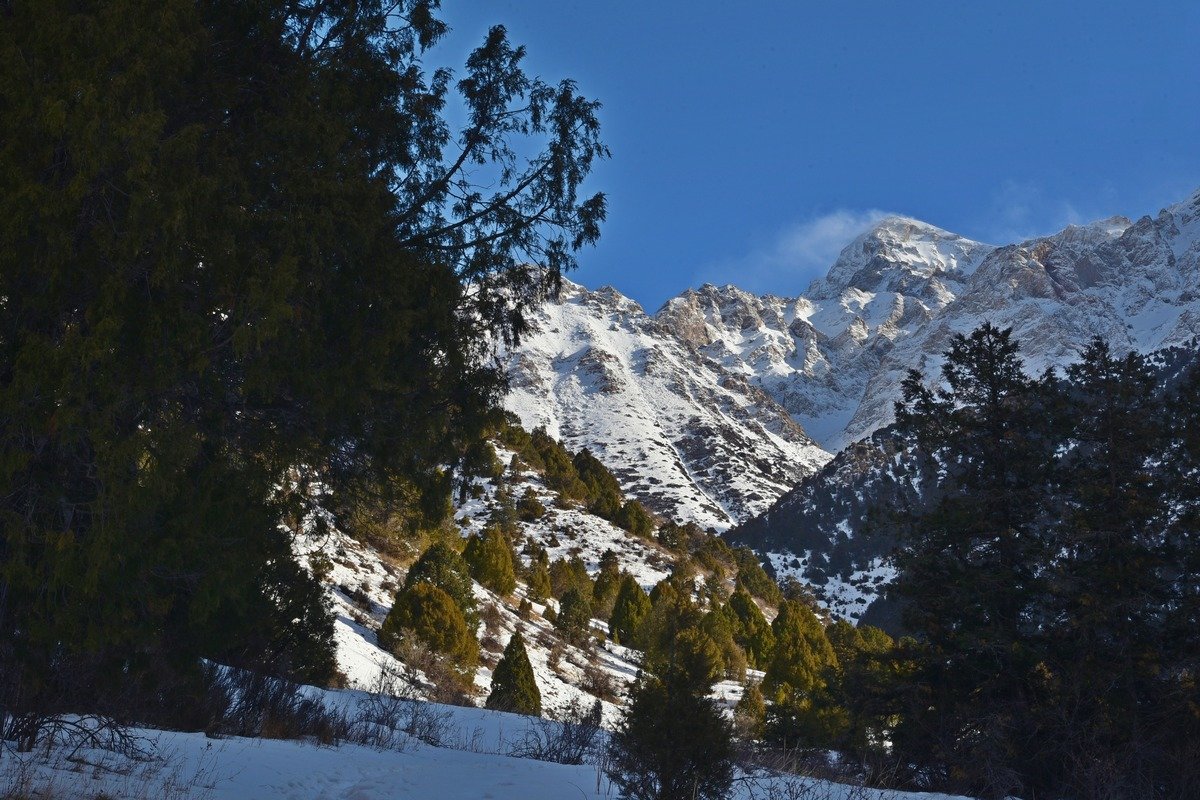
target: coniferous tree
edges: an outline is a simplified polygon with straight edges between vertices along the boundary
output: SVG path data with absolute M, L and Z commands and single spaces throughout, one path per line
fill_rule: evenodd
M 820 622 L 808 607 L 793 601 L 784 601 L 772 625 L 774 645 L 763 681 L 763 688 L 775 702 L 770 710 L 769 734 L 771 738 L 793 746 L 830 747 L 838 742 L 847 724 L 845 711 L 836 704 L 828 688 L 828 683 L 837 667 L 836 657 Z
M 435 652 L 446 656 L 462 675 L 469 675 L 478 660 L 478 642 L 469 628 L 460 608 L 450 595 L 437 586 L 424 582 L 418 582 L 410 589 L 404 589 L 397 596 L 394 604 L 379 631 L 379 642 L 385 649 L 394 650 L 402 643 L 406 630 Z
M 777 606 L 784 600 L 783 595 L 779 587 L 763 568 L 754 552 L 746 547 L 740 547 L 732 551 L 737 570 L 736 581 L 744 587 L 751 595 L 759 598 L 772 605 Z
M 675 637 L 670 648 L 668 661 L 664 667 L 665 671 L 680 673 L 680 679 L 689 685 L 711 686 L 724 675 L 724 661 L 720 649 L 710 636 L 699 628 L 692 627 L 681 630 Z
M 940 476 L 946 491 L 929 509 L 910 521 L 897 554 L 899 573 L 893 589 L 906 602 L 905 623 L 920 635 L 926 651 L 916 680 L 924 691 L 905 717 L 915 752 L 903 754 L 917 763 L 930 760 L 952 765 L 968 790 L 1010 794 L 1022 785 L 1010 752 L 1019 740 L 1016 734 L 1043 690 L 1038 651 L 1032 642 L 1042 623 L 1047 588 L 1045 569 L 1053 552 L 1049 528 L 1053 457 L 1062 438 L 1053 423 L 1051 377 L 1036 381 L 1025 375 L 1011 331 L 984 325 L 968 335 L 953 335 L 942 371 L 943 388 L 929 389 L 914 370 L 903 383 L 903 401 L 896 406 L 897 427 L 921 459 L 922 470 Z
M 704 615 L 690 597 L 676 590 L 671 582 L 664 581 L 655 587 L 652 597 L 651 607 L 638 632 L 644 652 L 644 662 L 647 669 L 661 676 L 674 661 L 674 647 L 680 634 L 686 630 L 699 628 Z
M 734 727 L 740 739 L 747 741 L 756 741 L 762 738 L 765 730 L 766 712 L 766 705 L 764 696 L 758 683 L 754 682 L 747 685 L 734 710 Z
M 594 514 L 608 520 L 615 520 L 622 508 L 623 499 L 619 484 L 611 473 L 587 448 L 581 450 L 574 456 L 573 464 L 580 479 L 587 488 L 588 509 Z
M 636 500 L 628 500 L 620 509 L 613 519 L 617 525 L 634 535 L 645 538 L 650 538 L 654 534 L 655 523 L 654 519 L 641 503 Z
M 769 663 L 774 646 L 774 635 L 770 625 L 749 593 L 739 586 L 730 598 L 728 606 L 737 622 L 737 629 L 735 633 L 735 639 L 745 652 L 748 663 L 752 667 L 762 669 Z
M 541 465 L 547 487 L 558 493 L 562 499 L 586 502 L 589 495 L 588 487 L 581 479 L 570 454 L 563 445 L 548 435 L 544 428 L 538 427 L 531 434 L 531 447 Z
M 1171 600 L 1159 626 L 1162 659 L 1170 668 L 1160 673 L 1151 725 L 1158 731 L 1159 749 L 1154 766 L 1165 797 L 1193 795 L 1200 791 L 1200 720 L 1194 712 L 1200 666 L 1200 400 L 1200 340 L 1190 344 L 1191 364 L 1168 396 L 1165 411 L 1169 427 L 1163 463 L 1171 466 L 1162 483 L 1167 505 L 1173 509 L 1173 517 L 1166 529 L 1164 546 L 1170 562 L 1161 579 L 1170 589 Z
M 809 608 L 793 601 L 787 601 L 782 604 L 776 617 L 771 624 L 774 641 L 771 657 L 766 669 L 763 684 L 766 692 L 777 695 L 797 693 L 810 696 L 822 691 L 831 672 L 837 665 L 836 656 L 820 621 Z
M 486 702 L 487 708 L 534 716 L 541 715 L 541 697 L 529 659 L 522 634 L 518 630 L 512 636 L 492 675 L 492 688 Z
M 478 623 L 477 606 L 473 592 L 470 568 L 460 554 L 445 542 L 436 542 L 428 548 L 409 570 L 406 576 L 404 590 L 410 590 L 420 583 L 428 583 L 441 589 L 449 595 L 460 610 L 471 627 Z
M 498 528 L 488 527 L 483 534 L 469 537 L 462 558 L 467 564 L 473 578 L 483 586 L 501 595 L 509 595 L 516 589 L 516 582 L 513 553 L 508 541 Z
M 608 619 L 612 613 L 617 595 L 622 581 L 622 575 L 616 553 L 611 550 L 606 550 L 602 555 L 600 561 L 600 568 L 593 583 L 593 611 L 597 618 Z
M 594 591 L 594 584 L 587 571 L 586 566 L 578 556 L 573 556 L 569 559 L 560 559 L 551 563 L 549 569 L 553 596 L 562 599 L 568 590 L 575 589 L 591 603 Z
M 590 597 L 577 588 L 571 588 L 562 597 L 555 624 L 571 641 L 577 641 L 583 638 L 588 633 L 592 616 L 592 607 Z
M 544 549 L 539 549 L 533 558 L 529 569 L 528 586 L 528 598 L 533 601 L 542 602 L 551 596 L 552 591 L 548 555 Z
M 527 487 L 518 502 L 516 508 L 517 515 L 520 520 L 526 522 L 533 522 L 543 517 L 546 512 L 545 506 L 541 503 L 532 487 Z
M 1145 777 L 1161 770 L 1160 756 L 1167 742 L 1161 738 L 1162 676 L 1175 668 L 1163 653 L 1162 609 L 1174 606 L 1174 559 L 1164 537 L 1171 515 L 1160 472 L 1168 425 L 1152 371 L 1140 354 L 1114 355 L 1104 341 L 1096 338 L 1067 371 L 1063 414 L 1071 446 L 1058 463 L 1062 510 L 1056 528 L 1058 553 L 1054 562 L 1044 665 L 1051 688 L 1036 715 L 1038 726 L 1048 734 L 1039 759 L 1025 765 L 1026 782 L 1037 789 L 1054 791 L 1066 785 L 1085 795 L 1103 783 L 1110 791 L 1138 795 L 1154 794 Z
M 844 620 L 837 620 L 825 630 L 836 658 L 836 669 L 831 679 L 830 689 L 834 705 L 844 710 L 846 717 L 846 729 L 839 746 L 864 764 L 874 757 L 886 758 L 885 743 L 892 740 L 891 731 L 894 707 L 887 694 L 904 681 L 902 665 L 893 653 L 895 643 L 884 631 L 869 625 L 855 626 Z
M 690 684 L 677 673 L 663 679 L 644 674 L 633 688 L 625 716 L 609 739 L 607 773 L 624 797 L 634 800 L 719 800 L 725 797 L 733 778 L 732 727 L 713 701 L 705 696 L 709 686 Z
M 644 646 L 640 636 L 643 623 L 651 609 L 651 601 L 634 577 L 625 572 L 622 577 L 609 622 L 610 632 L 615 640 L 629 647 Z
M 497 26 L 470 57 L 459 81 L 421 64 L 446 30 L 427 1 L 320 3 L 167 0 L 156 4 L 51 2 L 0 4 L 0 441 L 0 711 L 118 709 L 117 693 L 148 702 L 196 676 L 201 656 L 315 681 L 332 677 L 332 619 L 314 577 L 296 563 L 282 520 L 322 520 L 314 505 L 405 485 L 442 508 L 451 486 L 444 471 L 486 427 L 504 381 L 484 356 L 490 345 L 523 332 L 528 309 L 554 287 L 580 247 L 596 240 L 605 200 L 577 194 L 595 159 L 605 157 L 593 103 L 565 82 L 555 88 L 524 74 L 522 50 Z M 443 113 L 457 91 L 465 110 L 458 130 Z
M 702 630 L 709 635 L 721 651 L 726 678 L 744 683 L 746 677 L 747 659 L 745 652 L 737 642 L 735 636 L 739 628 L 739 620 L 726 603 L 715 607 L 703 616 L 700 626 Z

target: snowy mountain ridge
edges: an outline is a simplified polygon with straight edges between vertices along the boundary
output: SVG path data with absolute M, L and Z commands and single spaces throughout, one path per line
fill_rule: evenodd
M 542 425 L 573 447 L 591 447 L 618 475 L 626 491 L 668 517 L 691 520 L 721 530 L 759 514 L 796 482 L 823 466 L 835 452 L 889 424 L 903 375 L 912 367 L 934 375 L 951 336 L 987 322 L 1013 328 L 1030 371 L 1069 363 L 1091 338 L 1101 334 L 1116 348 L 1146 351 L 1183 343 L 1200 333 L 1200 193 L 1136 222 L 1118 216 L 1003 247 L 983 244 L 907 217 L 887 217 L 846 246 L 825 276 L 798 296 L 756 295 L 731 286 L 704 285 L 671 298 L 653 316 L 609 286 L 593 291 L 566 281 L 560 300 L 547 304 L 535 317 L 536 332 L 508 355 L 513 389 L 506 402 L 528 427 Z

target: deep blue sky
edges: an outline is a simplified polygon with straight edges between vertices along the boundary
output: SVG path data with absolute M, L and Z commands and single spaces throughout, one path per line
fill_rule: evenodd
M 985 242 L 1002 243 L 1113 214 L 1140 216 L 1183 198 L 1200 185 L 1200 2 L 901 2 L 881 0 L 787 2 L 500 0 L 466 3 L 447 0 L 442 14 L 454 31 L 431 55 L 431 63 L 460 63 L 493 23 L 505 24 L 512 40 L 528 47 L 527 69 L 549 81 L 573 77 L 585 95 L 601 99 L 604 136 L 614 155 L 596 172 L 590 188 L 608 193 L 610 215 L 598 247 L 583 253 L 574 279 L 592 287 L 610 283 L 652 311 L 671 295 L 703 282 L 734 283 L 756 291 L 796 294 L 826 269 L 839 248 L 881 212 L 903 213 Z

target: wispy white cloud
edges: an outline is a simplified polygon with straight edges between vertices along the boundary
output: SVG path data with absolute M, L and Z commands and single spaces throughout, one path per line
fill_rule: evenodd
M 794 294 L 801 293 L 812 279 L 825 275 L 843 247 L 890 213 L 875 209 L 865 210 L 839 209 L 825 214 L 788 225 L 766 241 L 753 246 L 746 255 L 710 263 L 696 275 L 696 283 L 732 283 L 749 291 Z

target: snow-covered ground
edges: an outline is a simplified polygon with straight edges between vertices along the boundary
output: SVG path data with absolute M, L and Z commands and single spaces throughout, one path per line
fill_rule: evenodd
M 145 755 L 135 759 L 96 749 L 81 749 L 73 754 L 62 748 L 48 754 L 0 754 L 0 797 L 144 800 L 499 800 L 615 800 L 620 795 L 597 764 L 566 765 L 512 756 L 512 752 L 535 722 L 529 718 L 492 711 L 426 704 L 446 725 L 445 747 L 409 739 L 388 750 L 353 745 L 327 746 L 310 742 L 236 738 L 211 739 L 200 733 L 136 731 Z M 847 786 L 806 778 L 739 774 L 729 798 L 737 800 L 955 800 L 945 795 L 904 793 Z M 328 692 L 330 703 L 352 703 L 360 699 L 354 693 Z

